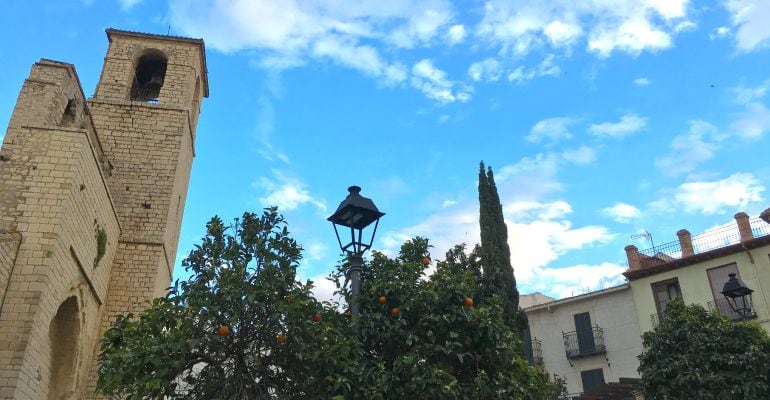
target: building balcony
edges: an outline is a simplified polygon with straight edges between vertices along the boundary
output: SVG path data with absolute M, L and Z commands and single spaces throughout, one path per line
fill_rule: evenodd
M 745 316 L 738 313 L 731 308 L 726 298 L 720 298 L 715 301 L 708 301 L 707 306 L 709 311 L 715 311 L 732 319 L 733 320 L 742 320 L 753 319 L 757 318 L 756 313 L 752 311 Z
M 606 353 L 606 349 L 604 341 L 603 331 L 600 327 L 596 326 L 590 329 L 563 333 L 563 338 L 566 356 L 569 360 L 592 356 Z
M 542 345 L 541 341 L 537 339 L 531 340 L 532 356 L 531 365 L 543 365 Z
M 655 313 L 650 315 L 651 323 L 652 327 L 654 328 L 658 326 L 664 319 L 664 314 L 660 313 Z

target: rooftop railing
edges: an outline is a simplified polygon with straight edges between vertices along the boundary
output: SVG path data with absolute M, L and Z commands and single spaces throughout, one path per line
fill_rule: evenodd
M 741 237 L 737 223 L 733 223 L 707 230 L 697 235 L 691 236 L 692 250 L 694 254 L 702 253 L 736 244 L 741 242 Z M 654 246 L 650 248 L 638 251 L 641 257 L 640 262 L 644 265 L 665 263 L 673 260 L 682 258 L 683 254 L 680 242 L 678 240 Z M 749 219 L 752 234 L 754 238 L 757 238 L 770 235 L 770 224 L 757 217 Z

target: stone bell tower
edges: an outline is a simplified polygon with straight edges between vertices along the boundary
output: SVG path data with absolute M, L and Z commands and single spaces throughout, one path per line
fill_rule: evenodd
M 118 314 L 136 313 L 147 307 L 150 300 L 164 295 L 171 281 L 193 157 L 196 127 L 202 98 L 209 97 L 203 40 L 144 34 L 108 29 L 107 34 L 110 42 L 100 80 L 94 96 L 89 102 L 94 125 L 99 135 L 110 173 L 109 187 L 121 227 L 102 319 L 102 333 Z
M 164 295 L 172 276 L 180 228 L 194 152 L 195 132 L 202 98 L 208 96 L 205 48 L 202 40 L 107 29 L 109 45 L 101 76 L 94 97 L 86 100 L 73 65 L 44 59 L 35 64 L 19 95 L 0 152 L 0 399 L 68 399 L 93 398 L 99 338 L 118 314 L 137 313 L 147 307 L 152 298 Z

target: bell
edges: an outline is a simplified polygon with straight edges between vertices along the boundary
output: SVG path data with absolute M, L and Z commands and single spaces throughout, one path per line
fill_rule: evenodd
M 164 77 L 161 72 L 155 72 L 149 82 L 143 84 L 144 88 L 150 91 L 159 92 L 161 87 L 163 86 Z

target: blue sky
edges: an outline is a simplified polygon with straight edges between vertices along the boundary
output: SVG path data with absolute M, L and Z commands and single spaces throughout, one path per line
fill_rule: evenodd
M 44 57 L 74 63 L 87 95 L 94 91 L 107 45 L 105 27 L 195 37 L 206 40 L 211 97 L 203 102 L 194 164 L 177 262 L 202 236 L 204 224 L 214 213 L 226 219 L 272 204 L 279 205 L 307 254 L 299 274 L 316 280 L 322 297 L 331 290 L 322 278 L 340 256 L 332 228 L 325 220 L 345 196 L 347 186 L 357 184 L 385 213 L 374 248 L 393 253 L 402 241 L 417 234 L 431 238 L 437 259 L 452 244 L 478 241 L 476 181 L 480 159 L 494 168 L 508 225 L 514 269 L 522 292 L 540 291 L 558 298 L 622 282 L 625 244 L 649 245 L 629 236 L 647 229 L 657 244 L 674 240 L 680 227 L 696 233 L 731 221 L 734 212 L 745 211 L 753 216 L 768 207 L 770 112 L 770 1 L 764 0 L 507 0 L 468 1 L 280 0 L 168 0 L 8 1 L 0 18 L 0 32 L 5 39 L 0 49 L 0 125 L 6 126 L 18 92 L 33 62 Z

